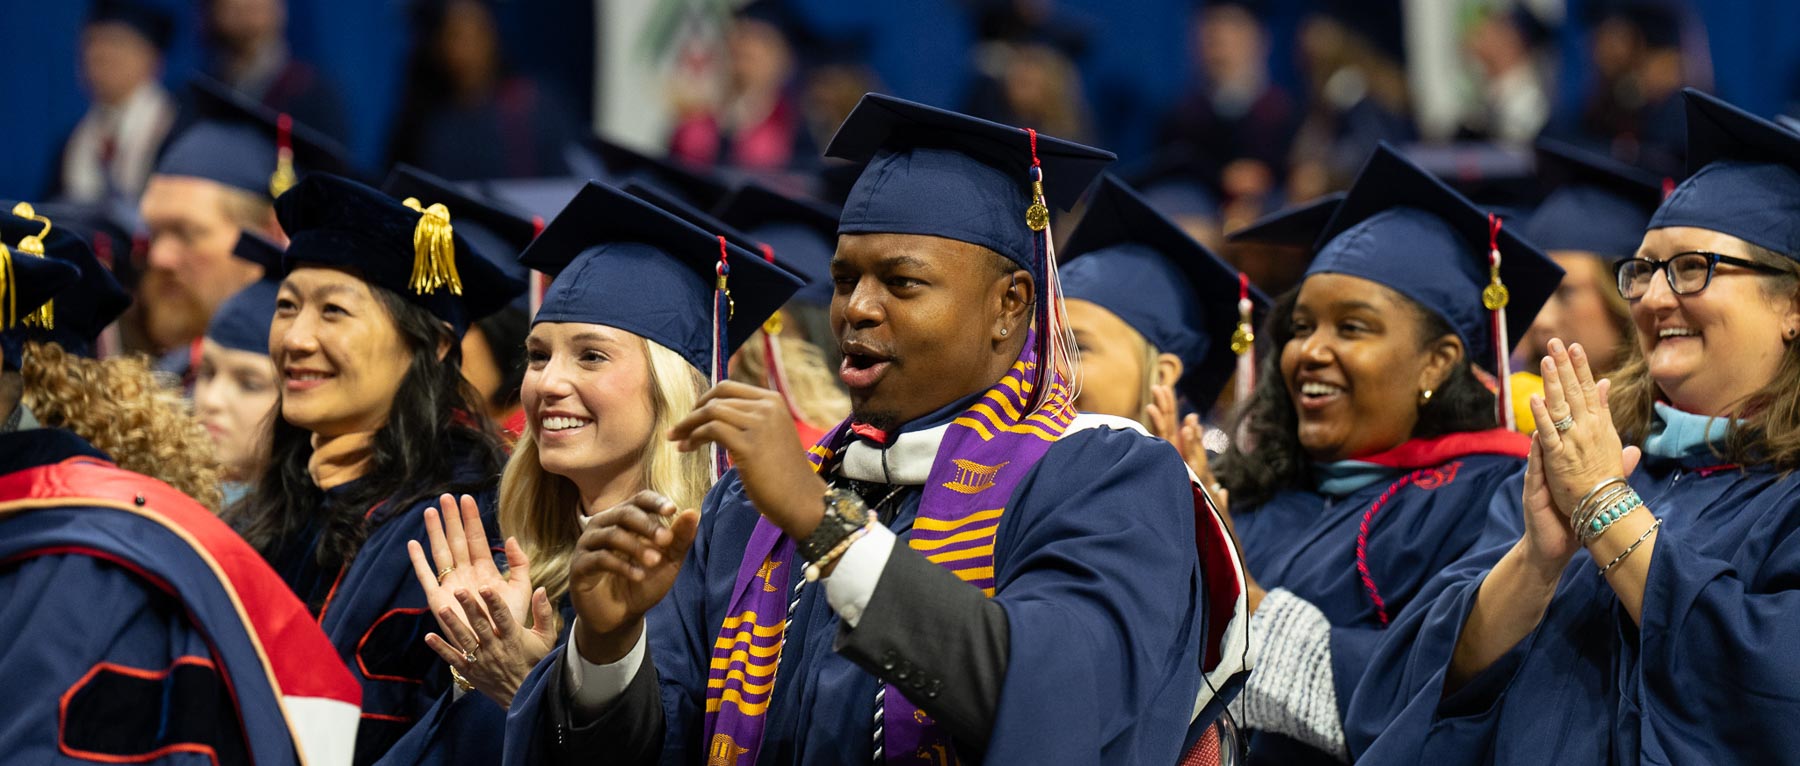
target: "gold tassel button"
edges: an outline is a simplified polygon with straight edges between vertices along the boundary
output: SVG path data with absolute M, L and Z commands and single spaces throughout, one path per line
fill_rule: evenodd
M 297 183 L 297 177 L 292 159 L 291 151 L 285 149 L 278 152 L 276 169 L 271 175 L 269 188 L 272 197 L 279 198 Z
M 1049 211 L 1044 202 L 1043 186 L 1041 181 L 1033 181 L 1033 201 L 1026 211 L 1026 224 L 1033 232 L 1042 232 L 1049 226 Z
M 1510 293 L 1501 280 L 1497 261 L 1491 268 L 1491 283 L 1485 287 L 1482 293 L 1483 306 L 1489 310 L 1500 310 L 1508 305 L 1510 298 Z
M 1249 352 L 1254 345 L 1255 336 L 1250 324 L 1246 322 L 1238 322 L 1230 341 L 1230 347 L 1233 353 L 1240 355 Z
M 440 202 L 426 207 L 416 198 L 409 197 L 402 202 L 407 208 L 420 212 L 421 216 L 415 227 L 413 238 L 415 257 L 408 286 L 416 294 L 423 295 L 433 293 L 447 286 L 452 294 L 461 295 L 463 288 L 455 263 L 455 247 L 450 215 L 446 206 Z

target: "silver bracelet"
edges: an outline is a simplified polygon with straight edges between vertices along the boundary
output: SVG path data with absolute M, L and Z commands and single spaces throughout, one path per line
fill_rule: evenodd
M 1603 578 L 1605 574 L 1632 554 L 1640 545 L 1646 541 L 1651 534 L 1657 531 L 1663 522 L 1659 517 L 1639 538 L 1605 566 L 1599 569 L 1597 574 Z
M 1622 484 L 1626 484 L 1626 479 L 1621 476 L 1606 478 L 1596 485 L 1585 494 L 1581 498 L 1572 510 L 1579 511 L 1583 506 L 1587 505 L 1590 500 L 1604 488 L 1615 483 Z

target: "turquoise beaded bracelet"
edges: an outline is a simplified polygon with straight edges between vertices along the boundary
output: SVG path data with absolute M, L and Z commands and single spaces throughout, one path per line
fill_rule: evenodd
M 1628 515 L 1634 510 L 1644 505 L 1640 496 L 1634 491 L 1630 491 L 1626 497 L 1596 511 L 1585 523 L 1579 532 L 1584 543 L 1591 542 L 1601 536 L 1611 526 Z

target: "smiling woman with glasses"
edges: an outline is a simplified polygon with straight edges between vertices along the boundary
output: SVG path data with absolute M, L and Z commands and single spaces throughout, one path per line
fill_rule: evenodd
M 1697 170 L 1668 196 L 1652 218 L 1635 257 L 1617 265 L 1618 287 L 1628 302 L 1637 356 L 1608 378 L 1597 378 L 1584 348 L 1553 339 L 1540 363 L 1546 390 L 1531 403 L 1538 423 L 1523 481 L 1494 502 L 1493 546 L 1452 566 L 1435 583 L 1435 599 L 1390 631 L 1363 677 L 1387 680 L 1388 688 L 1360 688 L 1355 698 L 1366 715 L 1346 725 L 1376 738 L 1357 763 L 1794 763 L 1800 760 L 1800 663 L 1800 458 L 1800 136 L 1703 94 L 1687 91 L 1688 161 Z
M 1723 264 L 1770 275 L 1789 273 L 1788 269 L 1751 260 L 1700 250 L 1689 250 L 1676 253 L 1665 260 L 1652 260 L 1644 258 L 1631 258 L 1615 263 L 1614 270 L 1620 295 L 1628 301 L 1637 301 L 1650 291 L 1652 279 L 1657 271 L 1663 271 L 1670 290 L 1676 295 L 1684 296 L 1699 293 L 1710 285 L 1719 264 Z M 1766 250 L 1762 257 L 1780 259 L 1779 255 Z

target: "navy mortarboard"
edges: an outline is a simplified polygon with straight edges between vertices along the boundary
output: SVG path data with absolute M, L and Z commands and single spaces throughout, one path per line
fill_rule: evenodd
M 1526 239 L 1545 251 L 1579 251 L 1613 259 L 1629 257 L 1636 253 L 1649 220 L 1663 199 L 1662 181 L 1654 175 L 1627 164 L 1549 139 L 1540 139 L 1537 144 L 1538 177 L 1545 187 L 1553 189 L 1536 208 L 1523 228 Z
M 80 269 L 63 261 L 11 249 L 4 242 L 0 242 L 0 331 L 8 331 L 24 322 L 37 327 L 42 324 L 46 313 L 40 311 L 53 297 L 75 284 L 81 277 Z M 12 360 L 13 350 L 6 351 L 8 362 Z
M 443 204 L 454 219 L 457 234 L 469 241 L 497 269 L 522 282 L 528 280 L 529 270 L 516 260 L 542 227 L 542 220 L 513 209 L 506 203 L 476 195 L 451 182 L 409 165 L 402 164 L 394 167 L 380 189 L 395 199 L 417 198 L 425 205 Z M 512 303 L 517 308 L 526 309 L 529 297 L 522 295 Z
M 1266 296 L 1249 285 L 1239 272 L 1192 238 L 1119 179 L 1105 175 L 1081 221 L 1062 250 L 1064 297 L 1088 301 L 1108 310 L 1141 334 L 1156 350 L 1179 357 L 1184 369 L 1178 388 L 1196 410 L 1209 410 L 1242 359 L 1248 357 L 1253 339 L 1251 329 L 1270 305 Z
M 719 219 L 771 248 L 780 264 L 805 278 L 808 284 L 794 296 L 795 300 L 820 306 L 829 304 L 834 290 L 829 265 L 835 253 L 838 222 L 842 210 L 828 204 L 789 196 L 756 182 L 748 182 L 737 189 L 714 210 Z
M 306 173 L 317 172 L 344 174 L 349 172 L 346 150 L 327 136 L 236 93 L 225 85 L 202 77 L 190 84 L 197 120 L 176 135 L 163 152 L 154 172 L 159 175 L 201 177 L 271 199 L 281 195 Z
M 1694 226 L 1724 233 L 1800 261 L 1800 135 L 1699 91 L 1684 90 L 1687 112 L 1687 160 L 1690 173 L 1670 194 L 1648 223 L 1650 228 Z
M 1049 232 L 1051 205 L 1066 211 L 1072 208 L 1116 156 L 1108 152 L 1017 128 L 879 94 L 866 94 L 833 137 L 825 155 L 863 163 L 864 167 L 846 201 L 838 230 L 840 235 L 889 233 L 940 237 L 987 248 L 1033 274 L 1036 279 L 1036 326 L 1040 375 L 1062 363 L 1060 293 Z M 1048 386 L 1039 386 L 1034 397 L 1047 393 Z
M 108 270 L 97 261 L 89 245 L 73 233 L 57 228 L 54 221 L 40 214 L 28 203 L 4 205 L 10 214 L 0 214 L 0 241 L 10 246 L 14 263 L 31 258 L 50 258 L 73 266 L 79 273 L 78 282 L 56 294 L 33 315 L 26 316 L 0 334 L 0 345 L 5 348 L 7 369 L 16 369 L 25 342 L 55 342 L 70 354 L 92 357 L 99 334 L 130 306 L 130 298 Z
M 1313 248 L 1344 195 L 1340 192 L 1325 195 L 1304 203 L 1268 214 L 1227 235 L 1223 252 L 1232 264 L 1250 276 L 1252 282 L 1272 294 L 1285 293 L 1299 283 L 1315 252 Z
M 227 348 L 264 354 L 269 352 L 268 342 L 282 271 L 283 250 L 274 243 L 249 231 L 242 231 L 234 248 L 234 256 L 264 266 L 264 278 L 252 283 L 223 302 L 211 317 L 205 336 Z
M 1472 363 L 1485 366 L 1501 383 L 1497 394 L 1500 425 L 1513 427 L 1508 386 L 1510 351 L 1561 280 L 1563 270 L 1536 248 L 1435 177 L 1383 144 L 1372 155 L 1321 236 L 1318 252 L 1306 273 L 1337 273 L 1366 279 L 1391 288 L 1445 320 L 1461 339 Z
M 450 325 L 458 339 L 471 323 L 500 309 L 526 289 L 524 283 L 503 273 L 456 232 L 455 222 L 441 202 L 428 205 L 410 199 L 406 205 L 362 184 L 320 172 L 304 179 L 275 201 L 276 216 L 291 240 L 284 258 L 285 272 L 307 264 L 351 270 L 370 284 L 378 285 L 423 308 Z
M 1270 213 L 1227 235 L 1228 241 L 1312 249 L 1346 195 L 1342 191 L 1321 196 L 1310 201 Z
M 618 186 L 635 180 L 677 197 L 696 208 L 709 209 L 717 205 L 729 192 L 729 187 L 700 170 L 676 160 L 649 155 L 603 137 L 591 136 L 583 143 L 598 157 L 606 181 Z
M 589 182 L 521 255 L 522 263 L 555 277 L 533 322 L 572 322 L 606 325 L 631 332 L 674 351 L 700 371 L 718 377 L 724 373 L 724 360 L 798 289 L 802 281 L 761 257 L 636 196 L 599 183 Z

